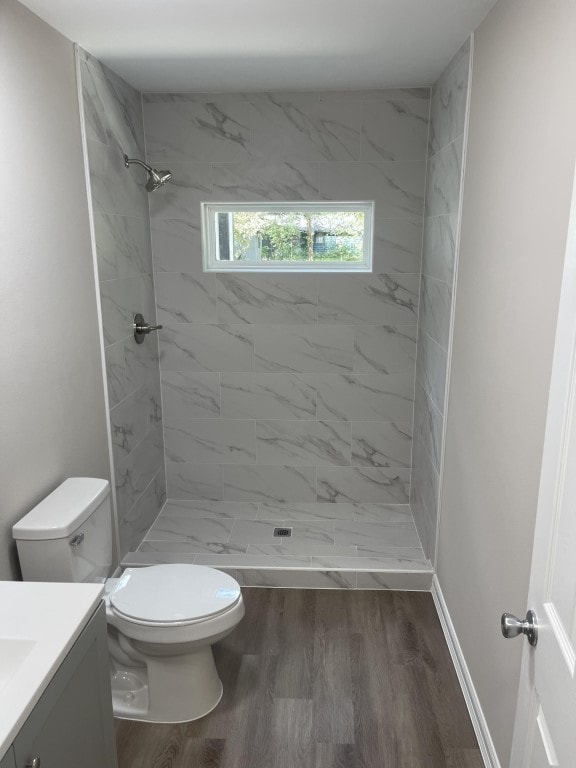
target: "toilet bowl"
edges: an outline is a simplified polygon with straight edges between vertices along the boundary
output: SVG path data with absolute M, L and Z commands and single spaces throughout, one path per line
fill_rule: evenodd
M 69 478 L 13 527 L 23 578 L 30 581 L 104 582 L 114 714 L 121 718 L 169 723 L 190 721 L 202 717 L 216 707 L 222 695 L 222 685 L 215 666 L 211 646 L 231 632 L 245 615 L 240 586 L 231 576 L 212 568 L 185 564 L 159 565 L 125 569 L 118 577 L 109 578 L 112 560 L 112 517 L 108 481 L 90 478 Z
M 117 717 L 146 720 L 153 722 L 185 722 L 201 718 L 216 707 L 224 691 L 214 663 L 211 645 L 229 634 L 244 616 L 244 606 L 239 585 L 228 575 L 204 566 L 175 564 L 126 569 L 120 578 L 107 580 L 105 597 L 112 671 L 112 689 L 114 712 Z

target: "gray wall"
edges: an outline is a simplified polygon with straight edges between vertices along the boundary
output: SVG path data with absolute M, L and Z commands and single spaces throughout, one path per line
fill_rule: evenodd
M 449 361 L 449 339 L 457 250 L 457 240 L 460 215 L 460 190 L 470 58 L 470 43 L 468 40 L 457 53 L 432 89 L 426 188 L 426 196 L 416 373 L 411 506 L 425 553 L 434 561 L 436 545 L 441 465 L 444 436 L 445 391 Z
M 69 475 L 109 477 L 104 397 L 92 256 L 72 43 L 13 0 L 0 3 L 0 69 L 2 73 L 0 137 L 0 171 L 7 182 L 0 186 L 0 303 L 3 321 L 0 368 L 0 579 L 17 578 L 18 572 L 14 548 L 11 543 L 11 525 Z
M 144 159 L 144 140 L 140 94 L 91 56 L 79 50 L 80 72 L 87 143 L 104 338 L 121 554 L 136 547 L 158 514 L 165 497 L 164 463 L 157 337 L 148 336 L 142 345 L 137 345 L 133 337 L 132 325 L 134 312 L 142 312 L 147 322 L 154 323 L 156 315 L 152 274 L 148 202 L 148 194 L 144 187 L 147 177 L 146 172 L 139 166 L 124 167 L 123 155 Z
M 508 765 L 523 644 L 502 641 L 498 620 L 502 611 L 525 612 L 555 327 L 576 155 L 576 103 L 572 91 L 576 76 L 576 4 L 571 0 L 542 3 L 537 0 L 500 0 L 475 34 L 471 103 L 445 457 L 444 486 L 440 522 L 438 577 L 503 767 Z
M 165 325 L 160 340 L 168 489 L 168 498 L 274 502 L 407 502 L 410 484 L 412 417 L 429 89 L 314 94 L 144 95 L 144 115 L 148 163 L 173 170 L 173 182 L 150 198 L 158 320 Z M 208 275 L 201 272 L 200 201 L 323 200 L 376 200 L 375 275 Z

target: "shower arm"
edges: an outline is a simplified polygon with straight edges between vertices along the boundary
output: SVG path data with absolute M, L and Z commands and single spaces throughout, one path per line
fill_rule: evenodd
M 135 158 L 131 159 L 125 154 L 124 157 L 124 164 L 127 169 L 130 164 L 134 163 L 139 165 L 146 169 L 150 173 L 154 172 L 152 168 L 141 160 Z

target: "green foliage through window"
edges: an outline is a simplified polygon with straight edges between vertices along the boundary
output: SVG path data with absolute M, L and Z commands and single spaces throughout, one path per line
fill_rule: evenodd
M 279 213 L 246 211 L 232 213 L 233 241 L 233 256 L 234 260 L 293 261 L 362 261 L 363 255 L 364 212 L 313 212 L 307 213 L 291 212 Z

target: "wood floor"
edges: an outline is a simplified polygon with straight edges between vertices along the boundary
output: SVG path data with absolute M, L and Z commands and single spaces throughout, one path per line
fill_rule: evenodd
M 430 594 L 414 592 L 252 589 L 243 589 L 247 615 L 236 631 L 214 648 L 216 664 L 224 686 L 224 697 L 214 712 L 197 722 L 176 726 L 117 721 L 119 768 L 482 768 L 483 762 Z

